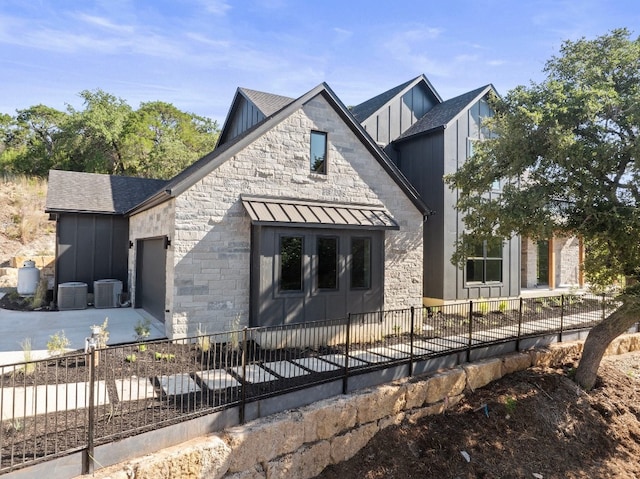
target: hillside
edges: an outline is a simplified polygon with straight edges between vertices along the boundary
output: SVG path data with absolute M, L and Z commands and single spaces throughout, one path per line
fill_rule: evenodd
M 44 212 L 47 188 L 47 181 L 39 178 L 16 177 L 0 179 L 0 288 L 13 287 L 17 286 L 17 269 L 11 268 L 11 261 L 14 256 L 27 256 L 36 255 L 40 256 L 53 255 L 55 248 L 55 225 Z
M 431 416 L 389 427 L 379 432 L 367 445 L 348 461 L 329 467 L 314 479 L 393 479 L 428 478 L 475 479 L 479 478 L 566 479 L 608 478 L 637 479 L 640 475 L 640 352 L 604 358 L 600 371 L 600 378 L 594 390 L 585 393 L 568 377 L 574 364 L 567 364 L 564 368 L 550 369 L 533 368 L 507 376 L 485 387 L 467 394 L 461 402 L 440 415 Z

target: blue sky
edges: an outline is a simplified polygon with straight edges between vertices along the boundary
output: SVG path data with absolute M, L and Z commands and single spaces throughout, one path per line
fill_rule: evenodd
M 0 112 L 7 113 L 41 103 L 63 110 L 68 104 L 80 109 L 79 91 L 101 88 L 137 108 L 141 102 L 159 100 L 169 102 L 183 110 L 213 118 L 222 124 L 237 86 L 294 97 L 298 97 L 324 80 L 347 105 L 354 105 L 424 72 L 444 100 L 492 82 L 501 94 L 519 85 L 541 80 L 545 61 L 558 54 L 563 40 L 599 36 L 615 28 L 626 27 L 640 36 L 640 3 L 636 0 L 420 0 L 414 1 L 308 0 L 0 0 Z

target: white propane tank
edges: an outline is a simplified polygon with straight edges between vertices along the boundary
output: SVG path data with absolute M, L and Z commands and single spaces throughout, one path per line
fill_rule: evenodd
M 23 296 L 30 296 L 35 295 L 40 277 L 40 273 L 39 269 L 35 267 L 35 262 L 30 260 L 23 262 L 23 267 L 18 270 L 18 278 L 17 293 Z

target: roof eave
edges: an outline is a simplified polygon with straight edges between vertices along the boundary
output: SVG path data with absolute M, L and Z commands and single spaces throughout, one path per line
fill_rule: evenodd
M 91 214 L 111 216 L 124 216 L 124 213 L 120 212 L 108 211 L 101 211 L 89 210 L 75 209 L 53 208 L 45 208 L 44 211 L 47 214 Z
M 406 136 L 401 137 L 393 141 L 392 140 L 392 144 L 396 144 L 411 140 L 421 136 L 426 136 L 434 134 L 438 132 L 444 131 L 447 127 L 447 125 L 439 125 L 428 130 L 422 131 Z
M 143 212 L 165 202 L 173 197 L 170 189 L 164 189 L 156 193 L 137 205 L 124 212 L 124 216 L 129 216 Z
M 483 97 L 490 91 L 493 91 L 497 96 L 497 92 L 492 84 L 488 84 L 472 99 L 468 102 L 466 106 L 460 110 L 457 114 L 448 121 L 446 125 L 444 125 L 445 128 L 453 123 L 458 120 L 463 113 L 469 108 L 469 106 L 480 100 Z

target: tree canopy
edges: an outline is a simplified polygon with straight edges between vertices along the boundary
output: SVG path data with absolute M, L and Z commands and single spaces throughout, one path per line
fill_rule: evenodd
M 170 178 L 202 156 L 214 149 L 219 133 L 218 123 L 210 119 L 181 111 L 171 104 L 158 101 L 141 104 L 136 111 L 122 99 L 98 89 L 94 91 L 85 90 L 79 94 L 83 101 L 83 108 L 78 110 L 68 106 L 65 112 L 43 105 L 38 105 L 17 111 L 15 116 L 0 114 L 0 173 L 6 174 L 17 173 L 46 176 L 49 169 L 56 169 L 157 178 Z
M 454 174 L 446 178 L 449 185 L 459 191 L 458 208 L 464 216 L 466 235 L 483 238 L 507 238 L 518 235 L 544 240 L 555 234 L 582 237 L 588 252 L 584 270 L 590 284 L 608 284 L 621 275 L 631 279 L 621 300 L 624 305 L 591 334 L 586 343 L 578 379 L 585 387 L 592 387 L 599 362 L 608 342 L 631 326 L 638 318 L 637 296 L 633 292 L 632 286 L 640 277 L 640 172 L 637 161 L 640 151 L 640 38 L 634 40 L 627 29 L 619 29 L 591 40 L 564 41 L 559 55 L 551 58 L 546 64 L 544 81 L 516 88 L 494 102 L 495 115 L 484 124 L 493 136 L 476 147 L 473 156 Z M 487 195 L 495 181 L 502 181 L 502 195 Z M 455 261 L 460 261 L 466 254 L 464 240 L 459 244 Z

